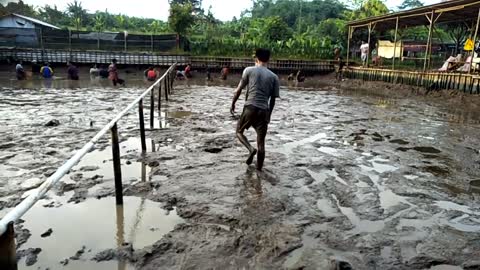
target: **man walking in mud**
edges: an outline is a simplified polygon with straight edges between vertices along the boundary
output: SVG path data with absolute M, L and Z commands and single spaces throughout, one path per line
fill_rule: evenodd
M 255 155 L 258 154 L 257 161 L 257 170 L 262 171 L 265 157 L 265 141 L 268 127 L 275 104 L 276 98 L 279 97 L 279 77 L 267 68 L 267 64 L 270 58 L 270 51 L 266 49 L 257 49 L 255 55 L 256 59 L 256 63 L 254 67 L 249 67 L 244 70 L 242 77 L 234 95 L 231 107 L 231 114 L 234 115 L 235 109 L 235 105 L 240 96 L 243 89 L 247 87 L 246 99 L 243 111 L 237 125 L 236 135 L 239 140 L 249 151 L 249 156 L 246 162 L 248 166 L 252 163 Z M 248 140 L 244 135 L 244 131 L 250 127 L 254 128 L 257 134 L 257 146 L 258 150 L 251 146 Z

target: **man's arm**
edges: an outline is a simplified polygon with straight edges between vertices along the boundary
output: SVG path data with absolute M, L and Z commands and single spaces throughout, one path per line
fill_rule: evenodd
M 247 69 L 243 71 L 242 78 L 235 92 L 232 102 L 230 111 L 233 116 L 235 112 L 235 105 L 239 98 L 243 89 L 245 88 L 248 83 L 248 78 Z
M 280 97 L 280 88 L 279 79 L 277 78 L 274 82 L 273 88 L 273 92 L 270 98 L 269 105 L 269 123 L 273 112 L 276 102 L 276 98 L 279 97 Z
M 235 92 L 232 102 L 230 111 L 233 116 L 235 112 L 235 105 L 239 98 L 242 92 L 242 91 L 246 85 L 246 84 L 243 79 L 242 79 L 239 84 Z
M 277 97 L 273 96 L 270 99 L 269 105 L 269 109 L 270 115 L 273 111 L 275 106 L 276 98 Z

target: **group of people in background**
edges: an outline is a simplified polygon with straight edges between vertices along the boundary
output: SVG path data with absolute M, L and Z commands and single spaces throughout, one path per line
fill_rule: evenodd
M 119 84 L 123 86 L 125 82 L 123 79 L 119 78 L 116 59 L 112 59 L 111 63 L 107 69 L 103 67 L 98 68 L 96 64 L 91 68 L 89 72 L 91 76 L 96 77 L 107 78 L 111 80 L 113 85 L 115 86 Z M 54 75 L 54 71 L 48 62 L 44 63 L 43 66 L 38 65 L 36 61 L 32 61 L 31 66 L 31 75 L 38 74 L 45 79 L 52 79 Z M 80 79 L 78 67 L 74 63 L 69 61 L 67 64 L 67 78 L 70 80 L 78 80 Z M 17 63 L 15 68 L 16 76 L 17 80 L 24 80 L 28 78 L 28 73 L 23 66 L 23 62 L 21 61 Z
M 187 64 L 187 65 L 184 70 L 177 70 L 176 75 L 176 79 L 181 80 L 188 79 L 193 77 L 191 64 Z M 228 76 L 230 72 L 228 66 L 224 66 L 221 70 L 220 73 L 220 77 L 218 77 L 222 80 L 227 80 Z M 212 81 L 213 80 L 212 75 L 212 68 L 208 67 L 205 67 L 205 73 L 206 77 L 204 78 L 208 81 Z

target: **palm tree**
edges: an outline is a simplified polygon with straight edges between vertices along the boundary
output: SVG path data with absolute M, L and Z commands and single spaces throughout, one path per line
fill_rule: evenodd
M 118 31 L 119 30 L 125 31 L 127 27 L 127 20 L 125 16 L 120 14 L 121 15 L 116 16 L 115 18 L 117 22 L 118 27 Z
M 159 32 L 160 30 L 160 25 L 159 21 L 156 20 L 154 21 L 153 22 L 149 24 L 148 28 L 150 33 L 155 34 Z
M 77 31 L 81 31 L 80 30 L 83 24 L 87 14 L 87 11 L 82 7 L 82 3 L 77 1 L 78 0 L 74 0 L 74 2 L 68 4 L 67 9 L 67 13 L 70 15 L 74 25 Z
M 97 31 L 97 48 L 100 49 L 100 42 L 99 33 L 103 31 L 105 27 L 105 18 L 100 14 L 99 14 L 95 16 L 94 21 L 94 30 Z

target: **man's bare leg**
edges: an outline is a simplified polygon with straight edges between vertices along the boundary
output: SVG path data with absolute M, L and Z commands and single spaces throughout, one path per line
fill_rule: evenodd
M 250 154 L 246 162 L 247 165 L 251 165 L 253 161 L 254 156 L 257 154 L 257 150 L 251 146 L 251 145 L 246 137 L 243 133 L 244 132 L 237 131 L 236 135 L 240 142 L 247 148 L 250 153 Z
M 265 141 L 266 133 L 265 135 L 257 134 L 257 145 L 258 149 L 257 164 L 257 170 L 262 171 L 265 157 Z

